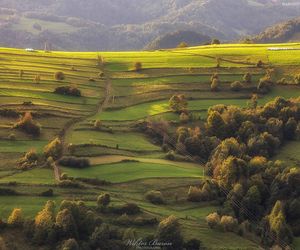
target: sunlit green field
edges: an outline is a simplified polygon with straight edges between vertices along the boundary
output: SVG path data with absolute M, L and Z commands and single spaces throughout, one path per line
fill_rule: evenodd
M 79 177 L 94 178 L 102 179 L 113 182 L 123 182 L 130 181 L 147 178 L 152 178 L 175 177 L 179 178 L 182 177 L 201 178 L 202 174 L 202 168 L 199 166 L 198 168 L 194 167 L 182 167 L 171 165 L 149 163 L 131 162 L 124 163 L 118 163 L 93 166 L 89 168 L 83 170 L 79 170 L 64 168 L 62 168 L 64 172 L 71 176 L 75 177 Z
M 171 111 L 168 102 L 173 94 L 184 94 L 188 101 L 188 110 L 196 116 L 191 126 L 203 126 L 210 107 L 217 104 L 234 105 L 245 107 L 256 88 L 259 79 L 265 75 L 268 68 L 275 68 L 275 81 L 282 78 L 293 79 L 293 75 L 300 63 L 300 51 L 270 51 L 269 47 L 279 47 L 300 48 L 300 43 L 263 45 L 249 44 L 230 44 L 194 47 L 182 49 L 130 52 L 69 52 L 43 51 L 27 52 L 22 49 L 0 48 L 0 110 L 13 109 L 22 114 L 27 111 L 34 113 L 34 120 L 41 124 L 42 128 L 40 137 L 36 138 L 11 128 L 19 117 L 5 117 L 0 113 L 0 187 L 11 188 L 21 193 L 17 196 L 0 196 L 0 217 L 5 219 L 13 207 L 22 207 L 26 216 L 33 217 L 40 209 L 48 198 L 41 197 L 39 193 L 49 188 L 54 189 L 54 199 L 58 202 L 64 199 L 84 200 L 88 205 L 94 206 L 98 194 L 103 191 L 111 193 L 113 204 L 121 204 L 125 202 L 135 202 L 146 212 L 160 218 L 173 214 L 180 218 L 186 238 L 200 238 L 209 249 L 221 245 L 226 249 L 230 248 L 243 249 L 256 249 L 258 244 L 234 234 L 213 231 L 206 225 L 205 216 L 219 208 L 213 204 L 187 202 L 186 197 L 190 185 L 197 185 L 203 178 L 203 170 L 201 165 L 184 162 L 171 162 L 165 159 L 166 154 L 151 135 L 144 133 L 143 123 L 146 119 L 167 122 L 171 130 L 183 125 L 178 114 Z M 80 188 L 63 188 L 59 187 L 52 168 L 37 168 L 25 171 L 17 171 L 15 167 L 20 156 L 31 149 L 36 149 L 41 156 L 46 144 L 58 135 L 63 137 L 65 145 L 64 154 L 89 157 L 93 165 L 85 169 L 75 169 L 68 167 L 59 167 L 60 171 L 66 173 L 68 177 L 105 180 L 113 183 L 107 186 L 100 186 L 79 182 Z M 272 91 L 265 95 L 259 95 L 258 102 L 262 105 L 278 96 L 288 98 L 300 96 L 300 87 L 294 84 L 286 86 L 278 85 L 273 86 Z M 297 154 L 298 146 L 297 142 L 291 142 L 281 149 L 276 159 L 299 161 Z M 151 189 L 160 190 L 165 194 L 167 202 L 162 206 L 151 204 L 144 198 L 144 194 Z M 82 97 L 73 97 L 53 93 L 57 86 L 75 86 L 81 90 Z M 230 84 L 234 81 L 243 81 L 243 77 L 246 72 L 252 73 L 252 84 L 245 84 L 240 92 L 230 91 Z M 218 72 L 221 83 L 219 92 L 210 92 L 211 75 Z M 137 228 L 142 237 L 153 232 L 153 228 Z M 59 71 L 65 73 L 65 79 L 60 81 L 54 80 L 54 74 Z M 32 20 L 24 19 L 21 25 L 30 30 Z M 142 71 L 134 71 L 135 62 L 142 62 Z M 99 120 L 102 124 L 99 130 L 94 129 L 94 120 Z M 256 65 L 259 60 L 263 61 L 264 67 L 259 69 Z M 33 80 L 38 74 L 41 78 L 38 83 Z M 121 161 L 124 156 L 129 157 L 131 161 Z M 99 63 L 99 56 L 103 57 L 104 64 Z M 10 133 L 15 136 L 15 140 L 9 140 Z M 179 202 L 174 201 L 176 192 L 179 197 Z M 71 144 L 75 152 L 68 149 Z M 69 30 L 75 27 L 64 27 Z M 22 69 L 23 75 L 19 76 Z

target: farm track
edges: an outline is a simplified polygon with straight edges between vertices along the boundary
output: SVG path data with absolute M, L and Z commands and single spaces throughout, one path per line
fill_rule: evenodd
M 109 73 L 101 67 L 100 69 L 104 72 L 105 76 L 105 93 L 104 100 L 103 102 L 99 101 L 97 106 L 95 112 L 92 113 L 86 116 L 75 118 L 66 123 L 59 135 L 59 137 L 62 143 L 63 147 L 63 157 L 66 153 L 67 155 L 68 147 L 68 146 L 66 142 L 66 138 L 68 134 L 76 124 L 82 122 L 87 119 L 92 117 L 97 114 L 101 113 L 106 107 L 108 104 L 111 97 L 111 91 L 112 87 L 111 84 L 111 80 L 109 76 Z M 56 181 L 60 181 L 60 175 L 61 171 L 58 164 L 55 164 L 54 171 L 54 173 Z

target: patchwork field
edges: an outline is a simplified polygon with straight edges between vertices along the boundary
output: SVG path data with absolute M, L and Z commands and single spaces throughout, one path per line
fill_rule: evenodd
M 274 68 L 276 81 L 284 77 L 290 79 L 290 67 L 298 67 L 300 63 L 300 52 L 287 53 L 280 51 L 269 51 L 268 47 L 282 47 L 291 46 L 300 49 L 300 44 L 246 45 L 231 45 L 205 46 L 182 49 L 135 52 L 52 52 L 38 51 L 30 52 L 20 49 L 0 48 L 0 188 L 11 188 L 19 193 L 15 196 L 0 196 L 0 218 L 5 219 L 13 207 L 22 207 L 26 216 L 33 217 L 41 208 L 48 198 L 41 197 L 40 193 L 50 188 L 54 190 L 53 198 L 57 203 L 65 199 L 83 200 L 90 206 L 96 206 L 96 198 L 100 192 L 107 191 L 112 195 L 112 204 L 123 204 L 127 202 L 135 202 L 147 213 L 161 218 L 173 214 L 180 218 L 186 238 L 199 237 L 205 246 L 211 249 L 221 245 L 225 249 L 259 249 L 258 242 L 232 234 L 213 231 L 206 225 L 205 216 L 218 209 L 218 204 L 206 202 L 200 203 L 191 203 L 186 200 L 187 193 L 191 185 L 197 185 L 205 178 L 202 164 L 165 159 L 166 154 L 157 140 L 143 132 L 143 125 L 146 120 L 170 122 L 170 129 L 174 130 L 181 125 L 179 114 L 172 112 L 169 106 L 170 96 L 177 94 L 184 94 L 188 102 L 188 109 L 195 117 L 191 123 L 195 126 L 203 126 L 209 107 L 219 104 L 232 105 L 246 107 L 257 86 L 259 79 L 263 77 L 269 67 Z M 17 170 L 17 161 L 31 149 L 35 149 L 39 155 L 43 154 L 45 145 L 58 136 L 63 141 L 63 153 L 67 156 L 73 155 L 87 157 L 91 163 L 89 168 L 79 169 L 57 165 L 54 170 L 42 164 L 30 170 Z M 295 98 L 300 97 L 300 86 L 295 84 L 282 85 L 276 84 L 268 94 L 258 96 L 258 104 L 262 105 L 276 97 Z M 25 112 L 31 112 L 33 119 L 41 125 L 41 135 L 37 138 L 12 127 Z M 276 158 L 299 162 L 298 152 L 299 142 L 292 142 L 283 147 Z M 160 190 L 166 198 L 165 205 L 154 205 L 145 200 L 144 195 L 148 190 Z M 243 89 L 237 92 L 230 90 L 230 84 L 234 81 L 243 81 L 243 75 L 248 72 L 252 74 L 252 83 L 244 84 Z M 56 171 L 78 181 L 79 187 L 64 187 L 59 184 Z M 56 87 L 71 86 L 81 90 L 81 96 L 69 96 L 55 93 Z M 213 73 L 218 73 L 221 84 L 219 92 L 212 92 L 210 86 Z M 153 229 L 149 226 L 144 228 L 137 227 L 139 235 L 144 236 L 152 233 Z M 111 183 L 103 186 L 86 182 L 87 179 L 103 180 Z M 65 78 L 58 81 L 55 77 L 56 72 L 64 72 Z M 139 71 L 134 70 L 134 65 L 137 61 L 143 65 Z M 260 59 L 266 67 L 255 66 Z M 95 127 L 97 120 L 100 125 Z M 8 110 L 15 110 L 9 114 Z

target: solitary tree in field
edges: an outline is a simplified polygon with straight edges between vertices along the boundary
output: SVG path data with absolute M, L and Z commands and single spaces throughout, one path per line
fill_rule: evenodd
M 39 136 L 41 132 L 41 127 L 38 123 L 34 121 L 32 116 L 30 112 L 26 112 L 23 117 L 20 118 L 20 119 L 14 126 L 15 129 L 20 129 L 29 134 L 35 136 Z
M 19 227 L 22 226 L 22 225 L 24 221 L 23 215 L 22 213 L 22 209 L 16 208 L 12 210 L 12 212 L 10 216 L 9 216 L 7 221 L 8 225 L 15 227 Z
M 211 91 L 215 91 L 214 92 L 219 90 L 219 86 L 220 84 L 219 79 L 215 78 L 214 78 L 211 83 Z
M 137 72 L 142 70 L 142 63 L 140 62 L 135 62 L 134 66 L 134 70 L 137 71 Z
M 97 131 L 98 130 L 101 128 L 102 124 L 103 123 L 99 120 L 96 120 L 94 123 L 94 127 Z
M 184 112 L 187 110 L 188 104 L 186 99 L 184 95 L 175 95 L 171 97 L 169 101 L 169 106 L 172 111 L 177 112 L 179 113 Z
M 221 44 L 220 40 L 218 39 L 213 39 L 211 42 L 212 46 L 214 44 Z
M 110 194 L 106 193 L 99 195 L 97 199 L 97 205 L 100 207 L 107 207 L 109 205 L 110 201 Z
M 65 76 L 63 72 L 59 71 L 55 73 L 54 76 L 55 80 L 60 81 L 64 80 L 65 78 Z
M 185 42 L 181 42 L 180 45 L 179 43 L 177 47 L 180 48 L 184 48 L 188 47 L 188 44 Z
M 49 144 L 45 146 L 44 151 L 44 155 L 47 157 L 45 158 L 51 157 L 56 160 L 57 159 L 62 155 L 63 149 L 63 145 L 60 139 L 59 138 L 55 138 L 54 140 L 49 143 Z

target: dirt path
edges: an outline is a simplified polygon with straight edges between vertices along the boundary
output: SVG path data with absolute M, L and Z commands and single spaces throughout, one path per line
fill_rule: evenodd
M 109 72 L 107 71 L 102 67 L 99 69 L 104 73 L 105 77 L 105 91 L 104 100 L 101 99 L 98 103 L 94 112 L 86 116 L 81 117 L 72 119 L 66 123 L 62 130 L 60 131 L 59 136 L 60 139 L 63 145 L 63 155 L 67 154 L 68 150 L 68 145 L 66 141 L 67 135 L 71 132 L 75 125 L 88 119 L 102 112 L 107 106 L 111 98 L 112 87 L 111 80 L 109 74 Z M 54 175 L 56 180 L 59 181 L 60 177 L 61 171 L 58 164 L 54 164 Z
M 106 155 L 108 156 L 91 157 L 89 158 L 92 166 L 93 165 L 108 164 L 120 162 L 126 160 L 130 160 L 137 161 L 145 163 L 164 164 L 165 165 L 172 165 L 184 168 L 201 168 L 202 166 L 196 163 L 184 162 L 177 162 L 164 159 L 144 158 L 133 157 L 118 155 Z

